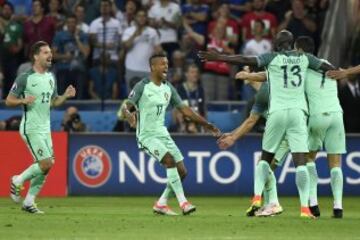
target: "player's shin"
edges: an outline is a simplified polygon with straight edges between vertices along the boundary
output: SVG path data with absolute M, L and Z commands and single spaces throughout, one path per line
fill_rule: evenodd
M 255 198 L 259 198 L 259 196 L 261 200 L 261 195 L 264 189 L 268 176 L 270 168 L 269 163 L 263 160 L 260 160 L 256 167 L 255 172 L 254 192 Z
M 310 190 L 309 194 L 309 200 L 310 206 L 317 206 L 318 204 L 317 194 L 317 190 L 318 176 L 315 162 L 308 162 L 306 165 L 307 169 L 309 173 L 309 177 L 310 181 L 309 186 Z
M 167 204 L 167 202 L 170 197 L 174 196 L 174 193 L 169 183 L 168 183 L 157 203 L 159 204 L 157 205 L 166 206 Z
M 25 181 L 29 180 L 39 175 L 42 175 L 43 173 L 38 163 L 35 163 L 30 166 L 14 179 L 14 183 L 18 185 L 22 185 Z
M 24 201 L 24 205 L 29 206 L 33 205 L 36 197 L 41 190 L 45 182 L 46 177 L 44 174 L 40 174 L 35 177 L 31 179 L 30 188 L 28 192 Z
M 303 208 L 308 208 L 309 192 L 309 184 L 310 180 L 308 171 L 306 167 L 307 166 L 301 165 L 297 167 L 296 168 L 296 183 L 298 190 L 300 198 L 301 206 Z
M 180 206 L 186 202 L 187 202 L 187 200 L 184 194 L 182 183 L 176 167 L 172 168 L 167 168 L 166 172 L 167 172 L 168 185 L 170 185 L 175 194 L 180 205 Z
M 342 169 L 339 167 L 335 167 L 333 168 L 332 168 L 330 173 L 331 177 L 331 187 L 334 199 L 334 209 L 342 209 L 342 204 L 343 186 L 343 176 Z
M 276 182 L 276 178 L 273 171 L 271 170 L 270 170 L 267 183 L 267 189 L 269 196 L 269 202 L 270 204 L 274 204 L 279 205 L 277 190 Z

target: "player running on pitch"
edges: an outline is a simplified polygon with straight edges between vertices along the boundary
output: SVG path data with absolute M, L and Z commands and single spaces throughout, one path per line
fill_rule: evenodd
M 46 42 L 40 41 L 33 44 L 31 48 L 30 57 L 33 64 L 32 69 L 17 77 L 6 99 L 6 105 L 11 107 L 22 106 L 24 110 L 19 130 L 22 138 L 32 154 L 34 160 L 33 164 L 20 174 L 12 177 L 11 182 L 10 197 L 18 204 L 21 200 L 20 193 L 24 182 L 30 180 L 30 188 L 23 203 L 22 210 L 27 212 L 40 214 L 44 212 L 38 209 L 35 203 L 35 199 L 43 186 L 47 175 L 54 163 L 54 156 L 52 144 L 50 124 L 50 108 L 59 106 L 65 102 L 67 98 L 75 97 L 76 92 L 75 88 L 70 85 L 62 96 L 58 96 L 56 81 L 54 75 L 48 71 L 52 63 L 52 54 L 49 46 Z
M 181 180 L 185 178 L 186 174 L 186 169 L 183 161 L 184 157 L 172 139 L 167 129 L 164 124 L 166 110 L 169 104 L 177 108 L 188 118 L 201 125 L 215 136 L 219 137 L 221 133 L 213 124 L 209 123 L 202 117 L 197 114 L 189 107 L 183 104 L 175 88 L 166 80 L 168 69 L 168 60 L 165 54 L 155 54 L 149 60 L 151 73 L 149 78 L 145 78 L 135 85 L 134 89 L 130 92 L 128 100 L 123 106 L 122 110 L 123 114 L 131 126 L 136 128 L 136 136 L 139 148 L 144 150 L 150 155 L 158 160 L 166 169 L 167 180 L 167 185 L 162 195 L 152 208 L 155 213 L 166 215 L 177 215 L 167 206 L 167 201 L 171 194 L 175 194 L 184 215 L 190 214 L 196 210 L 196 207 L 189 202 L 185 197 Z M 134 108 L 136 110 L 131 112 Z

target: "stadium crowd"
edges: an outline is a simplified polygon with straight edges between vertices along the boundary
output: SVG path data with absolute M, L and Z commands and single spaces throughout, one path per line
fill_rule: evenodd
M 77 99 L 125 99 L 132 87 L 150 72 L 148 60 L 153 53 L 165 51 L 170 61 L 169 80 L 179 91 L 181 97 L 202 114 L 206 114 L 205 101 L 251 100 L 254 94 L 254 89 L 234 79 L 234 75 L 243 66 L 232 66 L 222 62 L 211 62 L 201 63 L 196 55 L 199 50 L 212 50 L 227 54 L 242 53 L 246 55 L 257 55 L 272 51 L 272 39 L 279 30 L 287 29 L 293 33 L 295 38 L 301 35 L 314 37 L 317 49 L 321 43 L 321 34 L 330 0 L 180 0 L 176 1 L 164 0 L 35 0 L 0 0 L 1 15 L 0 20 L 0 98 L 6 97 L 16 76 L 30 68 L 32 64 L 28 61 L 29 47 L 37 41 L 43 40 L 51 44 L 53 52 L 53 71 L 57 79 L 58 90 L 61 94 L 70 83 L 77 88 Z M 360 106 L 359 80 L 355 78 L 342 83 L 339 92 L 346 119 L 348 108 L 353 109 L 355 104 Z M 356 39 L 352 45 L 355 51 L 351 57 L 353 64 L 358 64 L 360 51 Z M 179 129 L 194 129 L 197 127 L 180 124 Z M 174 113 L 179 123 L 185 122 L 182 118 Z

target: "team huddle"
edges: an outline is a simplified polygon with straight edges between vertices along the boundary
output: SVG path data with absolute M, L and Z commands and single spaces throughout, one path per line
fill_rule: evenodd
M 246 216 L 273 216 L 283 211 L 278 199 L 274 170 L 281 165 L 290 151 L 296 168 L 296 183 L 300 200 L 300 217 L 315 218 L 321 216 L 317 197 L 317 174 L 315 160 L 317 152 L 325 148 L 329 164 L 331 179 L 331 186 L 334 198 L 333 217 L 342 219 L 343 213 L 342 201 L 343 179 L 341 167 L 341 154 L 346 152 L 345 136 L 342 111 L 337 95 L 337 82 L 333 79 L 339 79 L 353 73 L 349 70 L 337 70 L 328 62 L 312 55 L 314 48 L 313 40 L 308 37 L 300 37 L 294 42 L 292 34 L 287 31 L 282 31 L 277 34 L 274 44 L 274 52 L 261 55 L 257 57 L 247 57 L 240 55 L 229 56 L 211 52 L 199 52 L 200 59 L 204 61 L 219 61 L 265 68 L 266 72 L 251 72 L 247 70 L 238 73 L 235 78 L 248 81 L 257 91 L 254 104 L 249 117 L 237 128 L 230 133 L 223 133 L 216 127 L 184 104 L 172 84 L 167 81 L 168 63 L 166 55 L 161 54 L 153 55 L 149 60 L 151 73 L 149 77 L 137 83 L 122 106 L 122 114 L 132 127 L 136 128 L 136 138 L 139 148 L 158 160 L 166 169 L 167 183 L 163 193 L 153 207 L 153 212 L 164 215 L 178 215 L 168 205 L 168 199 L 175 195 L 184 216 L 193 213 L 197 208 L 185 198 L 182 182 L 187 174 L 182 154 L 171 137 L 164 123 L 166 110 L 169 105 L 175 107 L 190 120 L 200 125 L 218 139 L 219 148 L 226 149 L 230 147 L 240 138 L 252 129 L 261 116 L 267 119 L 262 141 L 262 154 L 255 170 L 254 193 L 251 206 L 246 212 Z M 18 77 L 6 101 L 8 106 L 24 105 L 24 112 L 20 133 L 31 152 L 35 162 L 25 171 L 11 179 L 10 197 L 16 202 L 20 202 L 20 192 L 25 181 L 31 180 L 30 189 L 22 205 L 23 210 L 32 213 L 44 213 L 35 205 L 35 198 L 43 186 L 46 176 L 54 161 L 50 131 L 49 106 L 58 106 L 68 98 L 75 96 L 75 89 L 70 85 L 62 96 L 57 95 L 56 82 L 47 71 L 51 64 L 51 52 L 48 45 L 42 42 L 33 48 L 32 54 L 33 68 L 30 72 Z M 40 82 L 43 89 L 35 88 Z

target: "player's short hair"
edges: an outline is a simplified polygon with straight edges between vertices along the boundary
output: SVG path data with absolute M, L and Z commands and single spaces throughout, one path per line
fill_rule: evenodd
M 276 38 L 274 41 L 274 45 L 275 51 L 291 50 L 293 43 L 294 40 L 293 35 L 290 31 L 286 30 L 283 30 L 278 33 L 277 32 Z
M 302 49 L 304 52 L 309 53 L 314 53 L 315 51 L 315 44 L 313 38 L 312 38 L 308 36 L 300 36 L 296 39 L 295 43 L 295 47 L 298 49 Z
M 166 53 L 162 52 L 160 53 L 156 53 L 152 55 L 149 59 L 149 65 L 151 70 L 151 66 L 153 65 L 153 60 L 157 59 L 158 58 L 167 58 L 167 57 Z
M 31 46 L 30 51 L 30 59 L 32 63 L 35 61 L 34 55 L 38 55 L 40 52 L 41 47 L 45 46 L 49 46 L 49 44 L 47 42 L 43 41 L 40 41 L 36 42 Z

